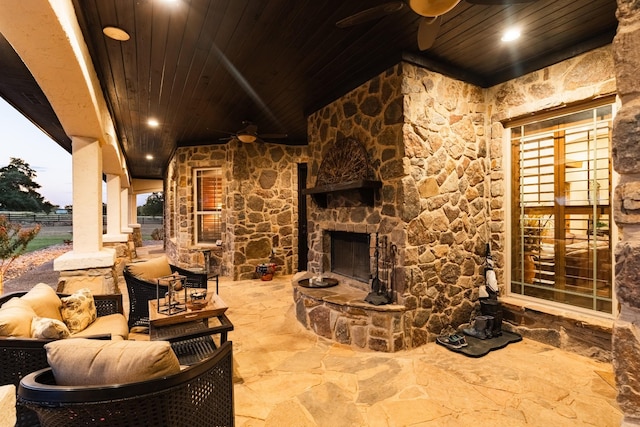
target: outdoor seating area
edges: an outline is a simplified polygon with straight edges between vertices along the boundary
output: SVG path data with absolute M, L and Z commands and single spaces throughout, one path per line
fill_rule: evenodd
M 178 277 L 190 287 L 201 288 L 207 296 L 207 276 L 169 265 L 166 256 L 162 255 L 129 264 L 134 268 L 127 269 L 132 280 L 119 283 L 120 293 L 115 295 L 84 295 L 95 304 L 96 318 L 82 330 L 71 334 L 58 332 L 67 328 L 63 313 L 69 296 L 56 293 L 50 285 L 38 284 L 28 292 L 15 292 L 0 296 L 0 325 L 0 377 L 3 395 L 17 394 L 17 398 L 3 398 L 3 406 L 15 407 L 17 426 L 87 425 L 100 418 L 111 425 L 192 425 L 196 426 L 233 425 L 232 343 L 227 340 L 227 334 L 234 326 L 224 314 L 226 307 L 213 292 L 215 280 L 206 300 L 208 305 L 195 311 L 189 310 L 167 326 L 165 320 L 151 333 L 149 318 L 149 302 L 156 302 L 156 283 L 152 275 Z M 130 329 L 127 318 L 132 311 L 137 314 L 130 295 L 140 307 L 145 307 L 146 327 Z M 44 332 L 32 332 L 35 322 L 30 319 L 34 312 L 41 318 L 52 318 Z M 16 316 L 18 308 L 26 312 L 24 316 Z M 143 292 L 150 287 L 154 290 L 147 295 Z M 136 288 L 142 282 L 142 293 Z M 11 311 L 4 318 L 2 311 Z M 217 306 L 213 312 L 208 306 Z
M 297 321 L 292 295 L 292 276 L 276 274 L 271 282 L 257 279 L 234 281 L 226 277 L 219 281 L 219 291 L 228 307 L 223 316 L 234 323 L 214 325 L 215 347 L 201 360 L 158 378 L 125 382 L 119 380 L 98 385 L 59 385 L 54 370 L 47 365 L 44 344 L 40 343 L 41 365 L 25 368 L 17 399 L 20 410 L 38 414 L 43 425 L 85 425 L 96 419 L 104 419 L 111 425 L 161 425 L 244 425 L 375 426 L 420 424 L 445 425 L 470 425 L 480 418 L 490 420 L 492 425 L 531 426 L 619 425 L 622 416 L 615 401 L 616 395 L 611 365 L 526 339 L 479 359 L 468 358 L 432 343 L 416 349 L 391 353 L 364 351 L 326 339 L 306 329 Z M 148 331 L 130 333 L 125 345 L 167 343 L 151 340 Z M 120 283 L 121 292 L 116 307 L 126 314 L 129 304 L 126 283 Z M 232 329 L 233 348 L 225 338 Z M 208 290 L 212 293 L 217 283 L 208 282 Z M 176 369 L 171 361 L 168 369 Z

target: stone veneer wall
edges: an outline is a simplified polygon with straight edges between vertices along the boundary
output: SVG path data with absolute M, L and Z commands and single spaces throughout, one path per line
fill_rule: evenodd
M 255 266 L 260 263 L 272 261 L 278 264 L 278 274 L 292 274 L 297 266 L 297 162 L 306 161 L 304 154 L 307 147 L 290 147 L 282 145 L 261 143 L 243 144 L 233 141 L 227 144 L 179 148 L 170 163 L 167 174 L 165 217 L 169 218 L 165 225 L 166 249 L 169 256 L 177 264 L 188 267 L 202 265 L 204 259 L 195 244 L 193 181 L 193 170 L 198 168 L 223 167 L 225 193 L 223 211 L 223 248 L 214 248 L 212 254 L 222 266 L 222 275 L 230 276 L 235 280 L 255 278 Z
M 637 1 L 619 0 L 617 14 L 619 22 L 618 32 L 614 40 L 613 51 L 616 71 L 618 94 L 621 100 L 622 106 L 615 119 L 613 133 L 613 167 L 620 175 L 620 180 L 614 194 L 614 220 L 622 230 L 622 239 L 616 248 L 616 293 L 620 307 L 620 313 L 614 325 L 613 338 L 613 362 L 618 392 L 618 402 L 625 417 L 623 422 L 624 426 L 640 426 L 640 241 L 639 237 L 640 225 L 640 154 L 638 139 L 640 134 L 640 80 L 637 73 L 640 68 L 640 5 Z
M 323 240 L 323 233 L 329 229 L 380 234 L 399 247 L 399 260 L 396 273 L 399 304 L 406 305 L 402 321 L 404 343 L 389 345 L 390 351 L 419 346 L 433 339 L 444 331 L 469 322 L 474 308 L 478 284 L 482 281 L 481 266 L 487 237 L 488 185 L 487 179 L 489 162 L 485 137 L 485 104 L 482 90 L 407 63 L 401 63 L 310 116 L 309 121 L 310 186 L 313 186 L 326 149 L 335 140 L 352 136 L 365 146 L 377 178 L 384 183 L 374 206 L 320 208 L 313 202 L 309 207 L 310 271 L 317 272 L 328 267 L 328 256 Z
M 491 169 L 491 242 L 498 280 L 501 286 L 505 286 L 507 265 L 505 255 L 509 226 L 506 222 L 509 208 L 505 180 L 509 178 L 510 160 L 504 158 L 504 147 L 509 145 L 509 141 L 503 141 L 504 126 L 500 122 L 514 118 L 525 117 L 530 114 L 615 94 L 616 84 L 611 46 L 606 46 L 496 86 L 487 90 L 487 99 L 491 100 L 488 110 L 491 122 L 490 137 Z M 521 301 L 512 302 L 506 297 L 505 319 L 514 325 L 513 329 L 524 336 L 584 355 L 607 361 L 611 359 L 611 322 L 580 316 L 572 312 L 545 309 L 540 312 L 541 306 L 533 308 Z
M 246 279 L 255 277 L 255 266 L 263 262 L 274 261 L 278 266 L 278 274 L 291 274 L 296 271 L 298 258 L 298 216 L 297 163 L 305 161 L 306 147 L 294 147 L 272 144 L 252 143 L 254 144 L 234 144 L 232 151 L 232 168 L 227 182 L 228 196 L 227 235 L 234 246 L 228 249 L 233 253 L 234 279 Z
M 607 46 L 488 89 L 483 89 L 442 76 L 408 63 L 402 63 L 313 114 L 309 119 L 310 183 L 312 187 L 325 149 L 332 141 L 351 136 L 365 145 L 377 177 L 384 183 L 374 207 L 336 207 L 325 209 L 310 205 L 310 271 L 315 272 L 328 268 L 329 262 L 324 231 L 339 230 L 387 235 L 400 249 L 400 266 L 395 276 L 401 279 L 399 301 L 407 309 L 402 319 L 406 348 L 418 346 L 432 340 L 443 331 L 469 322 L 477 309 L 478 287 L 483 281 L 482 268 L 487 240 L 491 243 L 500 285 L 505 296 L 505 250 L 507 242 L 505 171 L 510 165 L 503 157 L 503 121 L 561 106 L 615 94 L 616 88 L 611 48 Z M 610 360 L 610 322 L 580 317 L 567 312 L 543 313 L 510 301 L 505 305 L 512 328 L 526 336 L 602 360 Z

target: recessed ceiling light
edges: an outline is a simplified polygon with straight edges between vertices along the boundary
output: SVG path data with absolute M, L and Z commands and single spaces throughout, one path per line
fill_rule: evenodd
M 130 39 L 130 37 L 128 33 L 122 29 L 117 27 L 109 26 L 103 28 L 103 33 L 108 37 L 115 40 L 120 41 L 126 41 Z
M 159 126 L 159 122 L 155 119 L 152 118 L 148 120 L 147 124 L 151 127 L 157 127 Z
M 154 157 L 152 156 L 154 155 L 148 154 L 146 156 L 147 161 L 148 160 L 153 160 Z
M 501 38 L 502 42 L 509 42 L 514 41 L 520 38 L 521 34 L 521 32 L 519 28 L 511 28 L 506 30 Z

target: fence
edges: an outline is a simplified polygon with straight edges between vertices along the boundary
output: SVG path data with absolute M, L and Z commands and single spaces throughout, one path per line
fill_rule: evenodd
M 72 214 L 52 214 L 24 212 L 7 212 L 0 212 L 0 214 L 6 217 L 8 221 L 16 223 L 27 224 L 37 223 L 46 226 L 67 226 L 72 225 Z M 136 221 L 140 224 L 163 224 L 163 217 L 147 216 L 138 216 Z M 106 225 L 106 215 L 103 215 L 103 225 Z

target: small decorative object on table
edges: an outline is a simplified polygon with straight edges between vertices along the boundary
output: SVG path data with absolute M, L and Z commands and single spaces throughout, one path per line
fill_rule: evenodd
M 177 274 L 165 276 L 157 279 L 157 312 L 167 315 L 172 315 L 186 311 L 187 289 L 185 285 L 186 277 Z M 168 291 L 164 295 L 160 295 L 160 285 L 168 286 Z M 178 293 L 182 290 L 184 293 L 182 300 L 179 298 Z
M 276 263 L 263 263 L 258 265 L 257 265 L 255 270 L 258 276 L 264 281 L 272 280 L 274 274 L 276 269 Z
M 207 289 L 192 289 L 189 294 L 189 297 L 186 304 L 187 308 L 194 311 L 203 309 L 209 302 L 210 297 L 211 296 L 207 297 Z

